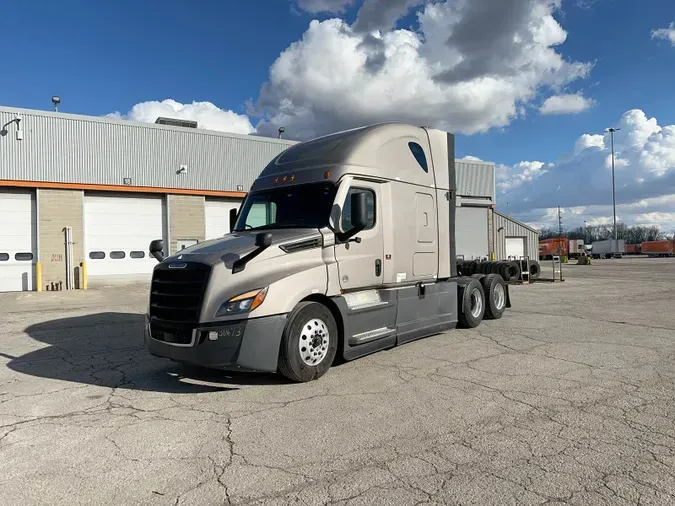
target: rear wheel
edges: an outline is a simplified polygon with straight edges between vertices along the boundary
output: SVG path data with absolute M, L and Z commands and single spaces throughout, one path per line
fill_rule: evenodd
M 506 292 L 505 283 L 502 277 L 498 275 L 492 274 L 482 279 L 481 281 L 485 294 L 486 305 L 485 310 L 485 319 L 497 319 L 501 318 L 506 306 Z
M 485 311 L 485 295 L 484 290 L 480 282 L 476 279 L 472 279 L 466 285 L 459 287 L 458 300 L 458 318 L 460 326 L 466 328 L 474 328 L 478 326 L 484 317 Z
M 302 382 L 312 381 L 319 378 L 325 374 L 332 364 L 336 354 L 338 339 L 338 332 L 335 320 L 330 310 L 320 303 L 314 302 L 301 302 L 291 313 L 283 333 L 279 356 L 279 372 L 291 381 Z

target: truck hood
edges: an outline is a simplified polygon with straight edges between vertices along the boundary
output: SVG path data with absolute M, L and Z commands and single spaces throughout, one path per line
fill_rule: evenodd
M 272 244 L 258 259 L 267 259 L 287 254 L 279 247 L 292 245 L 313 239 L 322 240 L 323 236 L 318 229 L 295 228 L 293 229 L 255 230 L 231 233 L 219 238 L 203 242 L 182 250 L 167 258 L 162 262 L 185 261 L 193 261 L 209 265 L 213 265 L 223 262 L 229 267 L 235 261 L 256 249 L 255 238 L 259 232 L 272 233 Z

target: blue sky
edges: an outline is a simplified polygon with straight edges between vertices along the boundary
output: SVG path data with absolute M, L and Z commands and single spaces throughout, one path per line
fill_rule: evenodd
M 353 26 L 360 15 L 362 26 L 389 31 L 376 16 L 367 17 L 360 0 L 251 0 L 247 2 L 207 0 L 197 3 L 172 0 L 97 2 L 78 0 L 17 2 L 0 0 L 0 17 L 5 50 L 0 55 L 0 105 L 48 109 L 53 93 L 62 96 L 61 111 L 102 116 L 114 112 L 137 120 L 156 111 L 147 104 L 133 113 L 134 105 L 172 99 L 178 103 L 211 102 L 216 108 L 239 114 L 237 128 L 248 128 L 246 101 L 266 107 L 269 117 L 261 129 L 257 118 L 250 118 L 251 126 L 262 130 L 283 123 L 289 133 L 296 132 L 302 137 L 350 124 L 350 117 L 341 116 L 335 109 L 363 110 L 356 97 L 361 90 L 345 88 L 344 82 L 356 79 L 346 61 L 354 51 L 338 55 L 328 46 L 328 36 L 344 45 L 362 35 L 350 33 L 350 39 L 340 39 L 340 29 L 314 29 L 314 39 L 306 35 L 312 20 L 342 19 L 345 26 Z M 541 225 L 547 220 L 546 201 L 531 209 L 528 196 L 557 185 L 552 173 L 572 170 L 559 160 L 572 151 L 581 134 L 598 134 L 606 127 L 619 124 L 625 112 L 638 109 L 662 127 L 675 124 L 675 42 L 651 36 L 654 29 L 667 29 L 675 19 L 675 1 L 649 0 L 649 7 L 632 0 L 564 0 L 559 9 L 552 9 L 552 16 L 567 36 L 563 43 L 549 45 L 562 61 L 589 65 L 586 72 L 573 70 L 556 77 L 566 82 L 556 90 L 546 86 L 545 59 L 524 68 L 534 76 L 521 86 L 533 88 L 524 103 L 503 92 L 479 94 L 479 87 L 469 88 L 483 108 L 464 110 L 451 91 L 416 109 L 415 97 L 406 101 L 406 83 L 397 70 L 405 61 L 389 57 L 387 69 L 399 78 L 387 78 L 397 99 L 389 111 L 384 105 L 352 120 L 410 119 L 465 130 L 457 142 L 457 156 L 471 155 L 501 164 L 502 193 L 499 198 L 523 218 Z M 426 31 L 425 57 L 448 63 L 442 49 L 428 41 L 457 32 L 459 25 L 420 25 L 416 14 L 425 8 L 423 0 L 389 0 L 395 3 L 412 5 L 413 9 L 397 16 L 396 28 Z M 582 112 L 548 115 L 539 113 L 539 108 L 549 96 L 579 94 L 594 104 Z M 549 204 L 585 208 L 599 223 L 607 217 L 602 198 L 576 199 L 571 187 L 567 195 Z M 322 82 L 305 63 L 323 52 L 334 60 L 335 75 Z M 555 163 L 556 169 L 527 181 L 532 172 L 515 188 L 508 182 L 523 175 L 521 162 Z M 625 195 L 625 204 L 670 195 L 666 189 L 664 195 L 637 191 Z M 282 52 L 304 36 L 313 40 L 286 58 L 277 60 Z M 524 109 L 525 116 L 511 117 L 506 106 L 509 100 Z M 294 103 L 293 120 L 288 120 L 280 105 L 287 99 Z M 495 63 L 483 75 L 513 75 Z M 478 35 L 480 44 L 496 35 L 493 28 Z M 449 0 L 468 21 L 470 12 L 461 11 L 462 0 Z M 474 47 L 477 41 L 458 41 L 456 47 Z M 517 8 L 530 0 L 504 0 Z M 675 215 L 667 206 L 653 212 L 670 213 L 665 223 Z M 585 171 L 602 171 L 596 159 Z M 675 167 L 661 176 L 670 183 Z M 523 25 L 533 13 L 522 9 Z M 277 61 L 276 78 L 270 78 L 270 68 Z M 515 62 L 530 56 L 513 52 Z M 334 12 L 314 12 L 319 4 Z M 391 47 L 402 47 L 400 41 L 385 41 Z M 640 150 L 630 168 L 640 163 Z M 547 4 L 547 0 L 533 0 L 529 3 Z M 655 173 L 649 166 L 641 172 Z M 265 81 L 269 87 L 261 94 Z

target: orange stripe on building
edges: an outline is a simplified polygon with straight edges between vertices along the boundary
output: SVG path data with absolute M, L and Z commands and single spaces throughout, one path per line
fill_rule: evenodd
M 49 189 L 79 190 L 90 191 L 106 191 L 138 193 L 154 193 L 205 196 L 209 196 L 235 198 L 244 198 L 247 192 L 224 191 L 200 189 L 168 188 L 122 185 L 112 185 L 94 184 L 33 181 L 7 180 L 0 180 L 0 187 L 42 188 Z

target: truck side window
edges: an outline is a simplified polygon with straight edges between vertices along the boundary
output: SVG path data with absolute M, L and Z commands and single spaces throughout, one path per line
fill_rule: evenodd
M 351 195 L 355 193 L 367 193 L 368 224 L 365 230 L 372 229 L 375 225 L 376 221 L 375 200 L 375 192 L 369 189 L 351 187 L 348 192 L 342 213 L 342 230 L 347 231 L 352 228 L 351 217 Z
M 276 222 L 276 204 L 273 202 L 257 202 L 252 205 L 248 215 L 246 225 L 253 228 L 269 225 Z

